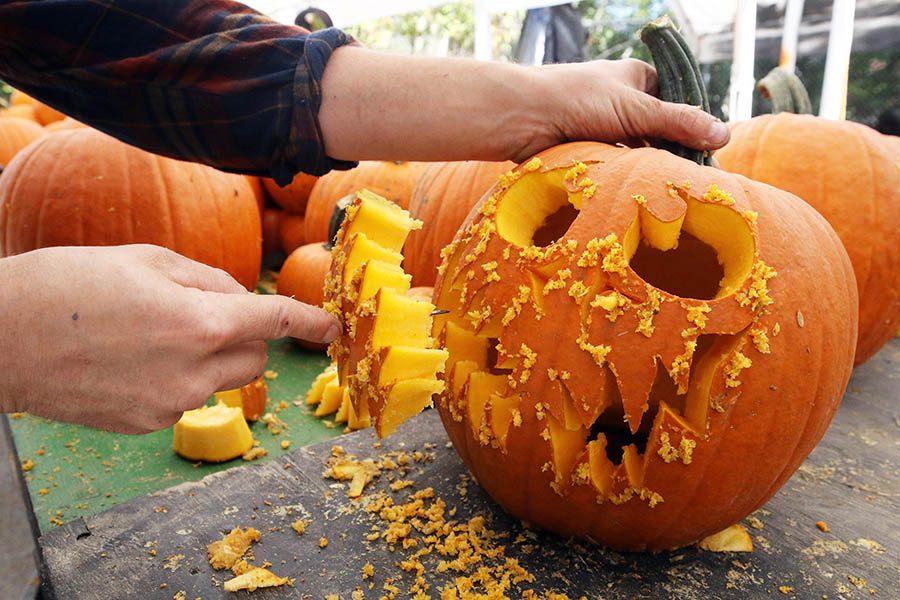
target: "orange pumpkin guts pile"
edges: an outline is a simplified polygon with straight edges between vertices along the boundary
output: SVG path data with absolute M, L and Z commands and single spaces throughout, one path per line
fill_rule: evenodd
M 344 332 L 328 349 L 336 364 L 338 380 L 348 396 L 349 421 L 362 424 L 371 419 L 378 435 L 385 436 L 393 432 L 399 424 L 431 404 L 433 394 L 441 392 L 445 385 L 435 377 L 443 370 L 447 352 L 433 347 L 431 333 L 433 304 L 406 295 L 411 278 L 400 266 L 402 259 L 400 251 L 410 231 L 422 225 L 410 217 L 408 212 L 395 204 L 367 190 L 361 190 L 348 208 L 335 242 L 332 264 L 325 286 L 325 308 L 340 319 Z

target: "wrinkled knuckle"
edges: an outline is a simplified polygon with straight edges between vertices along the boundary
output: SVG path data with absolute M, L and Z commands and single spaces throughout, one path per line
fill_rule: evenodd
M 701 131 L 708 117 L 707 113 L 696 107 L 689 107 L 681 110 L 678 119 L 678 129 L 687 134 L 694 134 Z
M 308 317 L 305 311 L 297 310 L 296 307 L 287 302 L 280 305 L 276 315 L 278 321 L 276 331 L 279 337 L 287 336 L 296 326 L 298 322 L 302 325 L 308 321 Z
M 234 338 L 235 326 L 229 320 L 222 316 L 218 316 L 206 315 L 202 320 L 203 325 L 200 329 L 200 333 L 201 343 L 206 347 L 220 348 L 226 346 Z

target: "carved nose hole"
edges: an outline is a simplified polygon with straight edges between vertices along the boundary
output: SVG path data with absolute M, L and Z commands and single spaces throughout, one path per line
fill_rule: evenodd
M 724 276 L 724 269 L 720 263 L 715 249 L 685 231 L 682 231 L 677 247 L 667 251 L 661 251 L 642 242 L 630 262 L 631 267 L 644 281 L 657 288 L 679 297 L 706 300 L 714 299 L 719 292 L 721 282 Z

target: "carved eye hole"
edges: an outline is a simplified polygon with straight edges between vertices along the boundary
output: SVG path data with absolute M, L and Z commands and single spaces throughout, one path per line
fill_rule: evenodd
M 644 281 L 657 288 L 679 297 L 706 300 L 715 298 L 720 288 L 720 283 L 724 276 L 724 269 L 720 263 L 715 249 L 687 233 L 682 232 L 676 248 L 665 251 L 655 248 L 644 242 L 640 244 L 637 251 L 630 261 L 630 266 Z
M 679 189 L 679 195 L 686 205 L 683 213 L 674 221 L 666 221 L 658 217 L 643 203 L 639 208 L 639 218 L 626 237 L 626 253 L 630 251 L 629 265 L 635 274 L 654 287 L 679 297 L 707 300 L 723 297 L 737 290 L 749 276 L 753 265 L 755 244 L 751 228 L 739 212 L 730 207 L 698 200 Z
M 564 171 L 525 175 L 511 188 L 507 191 L 498 207 L 497 216 L 497 226 L 500 237 L 509 242 L 521 247 L 531 246 L 546 247 L 554 243 L 563 236 L 578 216 L 579 211 L 575 204 L 577 200 L 570 197 L 563 183 Z

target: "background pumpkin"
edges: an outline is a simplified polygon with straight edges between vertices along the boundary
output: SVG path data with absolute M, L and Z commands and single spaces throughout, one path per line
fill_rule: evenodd
M 33 105 L 29 104 L 18 104 L 16 105 L 12 105 L 6 108 L 0 109 L 0 117 L 18 117 L 30 120 L 40 125 L 36 118 Z
M 782 112 L 775 115 L 763 115 L 735 125 L 730 143 L 715 154 L 722 168 L 791 192 L 810 204 L 829 221 L 841 238 L 853 265 L 859 292 L 859 334 L 855 362 L 860 365 L 877 352 L 896 333 L 900 321 L 900 171 L 897 167 L 900 151 L 889 138 L 861 124 Z
M 44 130 L 35 122 L 24 118 L 0 116 L 0 169 L 7 165 L 18 152 L 32 142 L 45 134 Z
M 45 126 L 57 121 L 61 121 L 65 118 L 65 114 L 43 103 L 35 101 L 32 106 L 35 118 L 40 124 Z
M 316 182 L 310 194 L 306 209 L 305 239 L 308 243 L 328 240 L 328 227 L 336 204 L 338 200 L 362 188 L 366 188 L 396 203 L 402 207 L 407 208 L 418 178 L 427 164 L 418 162 L 392 161 L 361 161 L 356 168 L 345 171 L 332 171 L 321 177 Z
M 225 270 L 249 289 L 253 289 L 259 276 L 261 255 L 261 228 L 258 208 L 249 183 L 244 176 L 224 173 L 206 166 L 157 156 L 127 145 L 96 130 L 85 128 L 59 132 L 42 137 L 16 156 L 0 177 L 0 256 L 7 256 L 49 246 L 148 243 L 167 247 L 185 256 Z
M 285 210 L 279 222 L 279 240 L 281 249 L 286 255 L 290 255 L 293 251 L 305 243 L 305 219 L 304 215 L 293 213 Z
M 498 180 L 500 176 L 516 166 L 514 162 L 464 161 L 429 164 L 423 171 L 414 190 L 409 206 L 411 216 L 424 222 L 422 229 L 411 232 L 405 246 L 404 269 L 413 276 L 412 283 L 416 286 L 434 286 L 436 270 L 441 261 L 440 252 L 443 247 L 450 243 L 471 209 Z
M 260 178 L 267 192 L 277 205 L 287 211 L 299 214 L 304 214 L 310 193 L 318 178 L 315 176 L 304 173 L 298 173 L 288 185 L 284 187 L 280 187 L 270 178 Z

